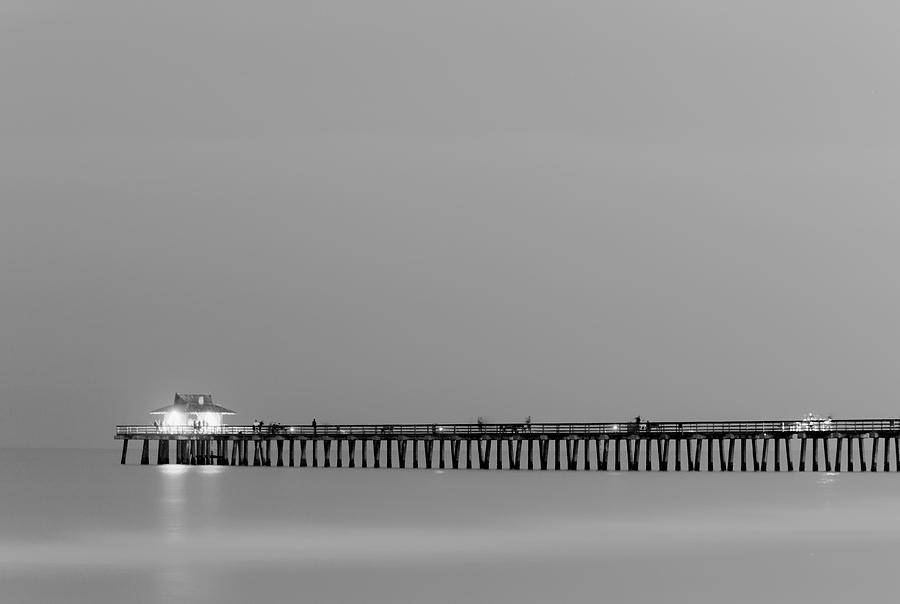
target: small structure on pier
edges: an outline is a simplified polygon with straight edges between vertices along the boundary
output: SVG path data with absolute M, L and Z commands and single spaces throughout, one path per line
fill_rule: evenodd
M 162 415 L 160 425 L 174 427 L 200 425 L 206 427 L 217 427 L 223 425 L 223 415 L 235 415 L 234 411 L 214 403 L 211 394 L 188 394 L 176 393 L 173 404 L 151 411 L 150 415 Z

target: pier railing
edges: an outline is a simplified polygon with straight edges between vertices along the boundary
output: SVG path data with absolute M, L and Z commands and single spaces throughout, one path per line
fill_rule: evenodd
M 819 419 L 707 422 L 672 422 L 636 421 L 612 423 L 443 423 L 421 424 L 311 424 L 288 425 L 278 424 L 207 426 L 196 428 L 189 426 L 118 425 L 115 433 L 120 436 L 133 436 L 167 434 L 180 435 L 251 435 L 256 434 L 284 436 L 382 436 L 386 437 L 407 436 L 499 436 L 521 435 L 525 436 L 594 435 L 622 436 L 633 435 L 710 435 L 827 432 L 889 432 L 900 431 L 900 418 L 892 419 Z

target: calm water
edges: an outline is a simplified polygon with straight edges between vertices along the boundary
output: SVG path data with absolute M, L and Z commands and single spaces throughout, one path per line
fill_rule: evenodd
M 0 450 L 0 603 L 211 602 L 495 602 L 598 601 L 601 593 L 634 601 L 706 599 L 734 602 L 785 601 L 792 597 L 844 603 L 868 596 L 892 597 L 898 583 L 896 566 L 900 556 L 900 474 L 699 474 L 473 471 L 290 469 L 118 465 L 118 451 Z

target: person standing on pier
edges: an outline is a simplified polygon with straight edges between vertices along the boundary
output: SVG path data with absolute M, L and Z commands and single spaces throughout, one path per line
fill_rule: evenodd
M 311 423 L 313 430 L 314 436 L 317 432 L 317 422 L 315 418 L 313 418 Z

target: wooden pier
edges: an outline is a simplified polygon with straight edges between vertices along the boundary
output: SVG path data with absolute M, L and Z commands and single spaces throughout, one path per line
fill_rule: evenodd
M 151 441 L 155 441 L 156 464 L 365 468 L 639 471 L 764 471 L 862 472 L 900 471 L 900 419 L 812 421 L 662 422 L 502 424 L 428 424 L 227 426 L 203 428 L 117 425 L 115 438 L 122 441 L 121 464 L 127 463 L 129 442 L 140 441 L 140 464 L 151 463 Z

